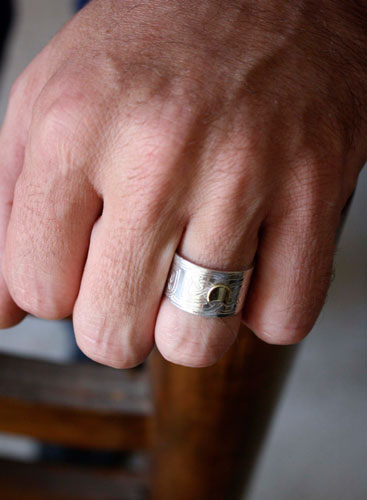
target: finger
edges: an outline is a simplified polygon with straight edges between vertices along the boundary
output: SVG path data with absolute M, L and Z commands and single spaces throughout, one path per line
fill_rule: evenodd
M 282 204 L 281 210 L 275 210 L 264 224 L 256 260 L 256 267 L 253 276 L 243 315 L 244 321 L 257 335 L 268 343 L 281 344 L 291 344 L 302 340 L 311 329 L 319 314 L 325 299 L 331 276 L 336 232 L 340 215 L 336 205 L 325 202 L 329 195 L 317 196 L 318 200 L 308 201 L 304 204 L 295 201 L 297 197 L 297 192 L 289 205 Z
M 25 145 L 30 124 L 32 105 L 39 86 L 38 82 L 28 81 L 28 77 L 24 74 L 19 77 L 12 87 L 9 104 L 0 134 L 0 228 L 0 260 L 2 261 L 5 245 L 7 228 L 13 203 L 14 186 L 23 166 Z M 19 322 L 26 315 L 16 304 L 11 297 L 1 270 L 0 271 L 0 328 L 6 328 Z
M 246 269 L 253 261 L 257 245 L 257 235 L 261 217 L 261 210 L 252 208 L 258 204 L 247 194 L 239 198 L 233 185 L 228 181 L 221 183 L 221 195 L 216 198 L 210 195 L 203 203 L 202 207 L 190 221 L 178 250 L 179 255 L 197 264 L 207 268 L 228 271 L 235 271 Z M 155 335 L 156 344 L 162 355 L 169 361 L 186 366 L 201 367 L 212 365 L 221 358 L 236 338 L 241 320 L 241 313 L 225 318 L 203 317 L 194 315 L 176 308 L 165 296 L 162 301 L 156 324 Z M 235 203 L 236 199 L 241 199 L 241 203 Z M 242 187 L 236 187 L 245 193 Z
M 23 167 L 25 148 L 32 115 L 32 109 L 35 101 L 47 80 L 49 65 L 44 63 L 50 50 L 46 47 L 21 74 L 14 83 L 11 90 L 5 118 L 0 135 L 0 259 L 2 263 L 8 224 L 13 202 L 13 196 L 15 184 Z M 2 270 L 0 270 L 0 328 L 9 327 L 19 322 L 25 314 L 12 299 L 5 281 Z
M 35 115 L 28 135 L 23 169 L 16 186 L 12 211 L 8 229 L 3 268 L 6 281 L 12 298 L 22 309 L 39 317 L 51 319 L 66 317 L 71 313 L 79 288 L 83 268 L 88 248 L 91 229 L 100 212 L 102 203 L 92 187 L 86 174 L 87 157 L 80 136 L 76 135 L 73 121 L 70 116 L 76 114 L 81 110 L 68 108 L 62 101 L 55 105 L 51 106 L 45 115 Z
M 142 362 L 153 347 L 155 322 L 170 265 L 185 225 L 183 206 L 186 195 L 187 176 L 177 165 L 190 130 L 190 120 L 185 117 L 184 110 L 166 100 L 155 105 L 153 110 L 145 106 L 143 111 L 128 117 L 122 112 L 123 132 L 119 132 L 123 140 L 111 141 L 111 153 L 105 163 L 107 167 L 99 179 L 104 199 L 103 214 L 94 228 L 80 290 L 73 313 L 74 327 L 78 344 L 85 354 L 96 361 L 118 368 L 129 368 Z
M 18 175 L 22 165 L 22 147 L 23 147 L 21 134 L 18 132 L 16 137 L 9 138 L 10 132 L 8 124 L 6 123 L 0 135 L 0 150 L 2 158 L 0 169 L 0 255 L 1 261 L 4 252 L 7 228 L 13 202 L 13 193 L 17 175 Z M 1 270 L 0 273 L 0 328 L 6 328 L 17 323 L 24 317 L 25 313 L 15 304 L 10 295 Z M 12 135 L 15 135 L 15 131 L 12 131 Z M 20 151 L 17 156 L 16 150 Z
M 82 351 L 93 360 L 117 368 L 129 368 L 140 364 L 148 355 L 154 344 L 154 325 L 170 264 L 181 233 L 180 227 L 167 216 L 156 220 L 150 218 L 148 213 L 139 212 L 139 216 L 130 216 L 131 210 L 119 200 L 109 200 L 104 207 L 103 215 L 94 228 L 90 248 L 79 295 L 74 308 L 73 319 L 77 342 Z

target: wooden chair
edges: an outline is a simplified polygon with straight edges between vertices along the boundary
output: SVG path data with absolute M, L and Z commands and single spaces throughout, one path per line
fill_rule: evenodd
M 0 354 L 0 431 L 29 436 L 44 442 L 79 448 L 130 452 L 131 460 L 127 460 L 124 466 L 84 466 L 67 463 L 60 465 L 45 462 L 23 463 L 0 460 L 0 493 L 3 500 L 136 500 L 144 499 L 163 500 L 237 500 L 241 498 L 247 485 L 286 374 L 296 351 L 294 346 L 276 346 L 263 343 L 243 325 L 238 339 L 221 361 L 212 367 L 195 369 L 175 365 L 165 361 L 156 350 L 142 369 L 116 370 L 92 363 L 81 362 L 63 365 L 14 357 Z M 351 202 L 352 196 L 343 213 L 340 234 Z
M 130 451 L 132 458 L 137 450 L 140 457 L 148 457 L 137 464 L 130 460 L 125 466 L 85 466 L 66 464 L 0 462 L 0 484 L 1 498 L 8 500 L 71 500 L 154 499 L 165 500 L 194 498 L 198 500 L 228 499 L 233 500 L 240 498 L 251 471 L 287 368 L 294 349 L 267 345 L 256 338 L 250 331 L 243 327 L 239 339 L 222 361 L 213 367 L 197 369 L 176 366 L 166 361 L 155 351 L 144 368 L 129 370 L 115 370 L 92 363 L 81 362 L 64 365 L 0 355 L 0 431 L 35 437 L 43 442 L 99 450 Z

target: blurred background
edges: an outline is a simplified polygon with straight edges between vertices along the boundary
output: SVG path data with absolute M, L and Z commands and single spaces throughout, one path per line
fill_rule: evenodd
M 335 257 L 335 276 L 323 311 L 311 334 L 302 342 L 266 441 L 246 500 L 346 500 L 365 500 L 367 493 L 367 393 L 367 352 L 366 348 L 367 330 L 367 171 L 363 170 L 350 211 Z M 0 118 L 4 115 L 11 84 L 22 70 L 72 14 L 75 3 L 71 0 L 18 0 L 15 20 L 10 37 L 1 77 Z M 76 354 L 68 322 L 50 322 L 28 317 L 18 326 L 0 333 L 0 351 L 59 361 L 68 360 Z M 24 460 L 34 460 L 40 452 L 40 444 L 28 439 L 0 434 L 0 457 L 12 457 Z

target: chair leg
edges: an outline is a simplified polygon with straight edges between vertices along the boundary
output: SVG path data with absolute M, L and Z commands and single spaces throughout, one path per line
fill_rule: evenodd
M 153 500 L 187 500 L 193 498 L 197 500 L 235 500 L 241 498 L 250 476 L 281 387 L 295 350 L 293 346 L 282 347 L 265 344 L 254 336 L 244 325 L 235 344 L 219 363 L 209 368 L 190 368 L 174 365 L 164 360 L 156 350 L 152 357 L 152 367 L 153 387 L 156 405 L 156 441 L 153 466 Z

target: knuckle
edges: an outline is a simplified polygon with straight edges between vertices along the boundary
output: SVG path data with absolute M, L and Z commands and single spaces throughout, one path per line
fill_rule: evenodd
M 294 344 L 298 343 L 304 339 L 312 329 L 318 316 L 325 298 L 325 294 L 319 291 L 314 287 L 308 291 L 303 286 L 292 285 L 292 288 L 287 291 L 285 296 L 281 299 L 274 297 L 274 303 L 264 310 L 255 310 L 247 316 L 245 307 L 244 314 L 245 322 L 256 335 L 267 343 L 271 344 L 282 345 Z
M 85 355 L 92 360 L 104 365 L 119 369 L 126 369 L 135 367 L 141 364 L 147 357 L 152 347 L 151 345 L 147 347 L 132 344 L 129 339 L 134 337 L 134 332 L 121 332 L 121 328 L 117 329 L 98 319 L 94 321 L 90 319 L 86 320 L 79 314 L 73 314 L 74 329 L 78 346 Z
M 52 105 L 42 116 L 37 125 L 36 138 L 36 146 L 38 154 L 42 153 L 43 157 L 47 159 L 56 157 L 61 160 L 63 158 L 67 159 L 70 154 L 73 147 L 78 145 L 78 141 L 75 132 L 75 124 L 69 113 L 60 101 Z
M 10 293 L 13 299 L 18 306 L 25 311 L 35 316 L 39 317 L 43 317 L 44 308 L 44 304 L 42 300 L 29 283 L 23 282 L 25 281 L 19 282 L 13 275 L 12 279 L 8 280 L 8 284 Z
M 339 172 L 340 168 L 336 165 L 341 162 L 335 160 L 332 166 L 323 164 L 318 160 L 308 160 L 299 160 L 299 162 L 291 171 L 288 180 L 285 184 L 286 190 L 286 196 L 284 199 L 290 201 L 294 209 L 299 208 L 302 212 L 331 214 L 339 211 L 342 191 L 341 188 L 342 184 Z
M 236 317 L 225 319 L 218 324 L 218 320 L 213 318 L 191 317 L 186 313 L 177 309 L 172 309 L 172 305 L 166 299 L 161 305 L 155 328 L 155 340 L 157 348 L 165 359 L 176 364 L 191 367 L 207 367 L 212 365 L 219 361 L 223 355 L 233 343 L 237 337 L 239 328 L 239 324 Z
M 24 261 L 18 266 L 15 259 L 12 259 L 12 264 L 7 266 L 6 280 L 9 292 L 14 302 L 24 311 L 37 317 L 45 319 L 54 320 L 65 318 L 70 314 L 72 309 L 71 298 L 65 290 L 58 290 L 53 283 L 49 283 L 46 279 L 35 277 L 34 269 L 30 266 L 27 266 Z
M 49 294 L 39 290 L 31 284 L 24 284 L 20 285 L 17 283 L 12 283 L 9 288 L 12 297 L 15 303 L 23 310 L 30 314 L 43 319 L 54 320 L 62 319 L 68 316 L 71 311 L 69 304 L 62 303 L 50 297 Z
M 36 159 L 40 156 L 46 162 L 47 166 L 59 166 L 80 164 L 80 158 L 84 158 L 86 154 L 86 142 L 83 138 L 87 136 L 87 127 L 88 118 L 90 114 L 86 111 L 88 108 L 85 103 L 85 98 L 79 100 L 77 96 L 61 91 L 51 97 L 41 94 L 34 106 L 34 123 L 32 124 L 31 147 L 31 151 Z M 50 90 L 48 94 L 54 94 L 55 90 Z
M 218 353 L 218 350 L 215 345 L 210 345 L 206 342 L 201 342 L 198 340 L 194 340 L 195 335 L 191 335 L 190 339 L 188 334 L 186 336 L 181 332 L 177 334 L 171 331 L 162 331 L 162 329 L 156 337 L 156 344 L 161 354 L 166 360 L 179 365 L 198 368 L 211 366 L 217 362 L 220 358 L 222 353 Z
M 268 344 L 279 345 L 290 345 L 299 343 L 305 338 L 312 328 L 312 325 L 308 324 L 301 325 L 297 324 L 292 325 L 292 324 L 285 325 L 280 323 L 269 323 L 258 326 L 249 324 L 250 327 L 259 338 Z
M 163 103 L 159 109 L 160 113 L 157 116 L 158 110 L 151 110 L 152 103 L 142 105 L 142 108 L 132 105 L 132 110 L 128 116 L 125 111 L 121 111 L 126 120 L 124 127 L 129 127 L 123 139 L 123 145 L 127 154 L 132 156 L 133 160 L 124 168 L 122 181 L 128 184 L 131 196 L 138 196 L 143 199 L 158 200 L 157 193 L 166 195 L 171 192 L 174 184 L 173 179 L 182 174 L 179 166 L 182 155 L 187 147 L 192 128 L 192 118 L 179 116 L 178 112 L 171 103 Z M 106 191 L 117 195 L 120 185 L 112 185 L 109 181 L 110 171 L 106 179 Z M 132 132 L 134 134 L 131 141 L 127 141 Z M 119 169 L 118 176 L 121 183 L 121 173 Z

